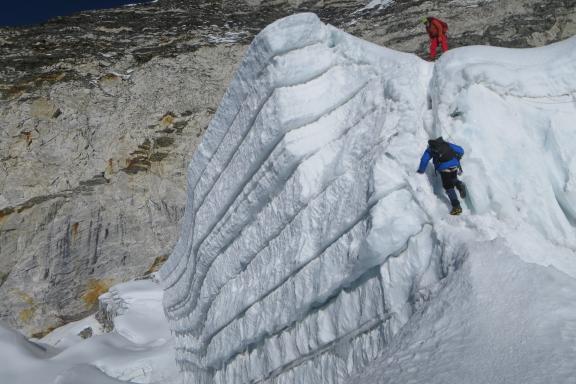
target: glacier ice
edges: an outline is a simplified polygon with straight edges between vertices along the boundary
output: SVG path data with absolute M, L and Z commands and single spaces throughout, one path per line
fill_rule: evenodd
M 279 20 L 262 31 L 253 42 L 188 168 L 188 199 L 180 239 L 161 273 L 165 287 L 164 308 L 176 338 L 177 360 L 188 383 L 340 383 L 375 360 L 466 253 L 466 243 L 501 238 L 526 261 L 554 266 L 575 278 L 576 144 L 574 137 L 576 39 L 536 50 L 510 50 L 482 47 L 451 50 L 434 65 L 410 54 L 400 53 L 362 41 L 323 23 L 313 14 L 301 14 Z M 427 138 L 441 134 L 466 148 L 464 180 L 471 186 L 466 205 L 469 213 L 458 219 L 447 218 L 447 207 L 437 179 L 413 175 Z M 550 100 L 568 101 L 564 104 L 546 105 Z

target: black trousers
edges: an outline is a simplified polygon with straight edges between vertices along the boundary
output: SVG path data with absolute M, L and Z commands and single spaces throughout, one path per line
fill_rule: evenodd
M 458 171 L 456 168 L 455 170 L 447 172 L 448 171 L 443 171 L 439 172 L 441 176 L 443 188 L 447 190 L 459 187 L 462 182 L 458 179 Z
M 443 188 L 444 188 L 453 208 L 456 207 L 460 207 L 460 203 L 456 194 L 455 188 L 462 189 L 462 182 L 458 178 L 458 170 L 457 169 L 447 172 L 440 172 Z

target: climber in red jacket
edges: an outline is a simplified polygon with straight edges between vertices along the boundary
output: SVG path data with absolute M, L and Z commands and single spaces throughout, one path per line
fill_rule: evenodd
M 430 38 L 430 59 L 434 60 L 436 56 L 436 51 L 439 44 L 441 45 L 443 53 L 448 50 L 447 38 L 446 34 L 448 30 L 448 25 L 443 21 L 439 19 L 432 17 L 424 17 L 420 20 L 426 25 L 426 29 Z

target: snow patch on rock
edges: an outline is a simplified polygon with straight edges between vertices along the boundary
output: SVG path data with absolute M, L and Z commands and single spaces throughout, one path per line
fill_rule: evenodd
M 18 384 L 36 384 L 40 383 L 61 384 L 114 384 L 127 382 L 146 384 L 158 383 L 167 384 L 181 383 L 174 353 L 174 341 L 163 313 L 162 304 L 163 291 L 157 283 L 148 280 L 129 282 L 112 287 L 110 292 L 101 297 L 116 314 L 111 316 L 115 329 L 109 333 L 103 333 L 93 315 L 57 329 L 42 339 L 30 341 L 18 333 L 0 324 L 0 375 L 3 383 Z M 85 340 L 77 334 L 88 327 L 93 330 L 93 335 Z

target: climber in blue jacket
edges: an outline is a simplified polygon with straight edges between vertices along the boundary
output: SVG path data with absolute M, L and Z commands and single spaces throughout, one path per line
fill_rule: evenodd
M 466 197 L 466 187 L 464 183 L 458 179 L 458 175 L 461 170 L 460 160 L 464 154 L 463 148 L 455 144 L 444 141 L 442 137 L 438 137 L 437 139 L 429 140 L 428 145 L 421 158 L 419 167 L 417 172 L 423 175 L 431 158 L 436 171 L 440 173 L 443 187 L 450 200 L 452 206 L 451 215 L 459 215 L 462 211 L 455 189 L 456 187 L 462 199 Z

